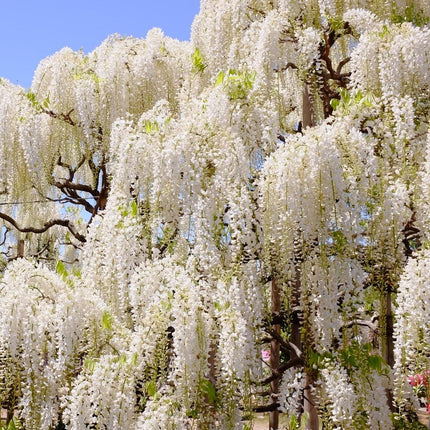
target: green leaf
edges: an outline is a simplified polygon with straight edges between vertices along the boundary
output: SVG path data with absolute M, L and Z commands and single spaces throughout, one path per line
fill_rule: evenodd
M 355 98 L 356 102 L 360 102 L 363 98 L 362 92 L 360 90 L 356 93 Z
M 372 94 L 371 93 L 367 93 L 363 99 L 362 101 L 362 105 L 364 105 L 366 107 L 372 107 L 374 103 L 374 98 Z
M 321 361 L 321 355 L 312 349 L 309 349 L 308 354 L 308 358 L 309 366 L 310 368 L 317 367 L 317 369 L 320 365 Z
M 385 23 L 382 27 L 382 31 L 379 34 L 380 37 L 383 38 L 390 32 L 388 27 Z
M 14 418 L 9 422 L 8 427 L 7 429 L 10 430 L 18 430 L 18 429 L 15 424 L 15 420 Z
M 340 100 L 338 99 L 331 99 L 330 102 L 331 108 L 332 106 L 333 110 L 335 110 L 339 107 L 340 103 Z
M 105 310 L 102 316 L 102 325 L 103 329 L 108 330 L 112 330 L 113 321 L 113 317 L 106 311 Z
M 27 99 L 29 100 L 33 107 L 34 108 L 38 110 L 41 110 L 41 106 L 36 97 L 36 94 L 30 90 L 28 90 L 28 92 L 26 94 Z
M 349 348 L 348 348 L 341 350 L 342 365 L 347 369 L 355 368 L 357 367 L 357 363 L 356 358 L 353 351 Z
M 395 23 L 411 22 L 413 24 L 418 27 L 421 27 L 429 23 L 430 19 L 424 12 L 422 9 L 416 9 L 416 7 L 413 3 L 405 8 L 404 14 L 392 13 L 391 20 Z
M 256 72 L 243 71 L 237 71 L 233 69 L 230 69 L 227 74 L 227 79 L 225 79 L 224 71 L 219 73 L 216 82 L 216 87 L 219 83 L 223 82 L 225 88 L 229 96 L 232 100 L 242 99 L 246 97 L 249 91 L 253 86 L 256 76 Z
M 91 372 L 91 373 L 94 372 L 96 365 L 96 361 L 90 358 L 86 358 L 84 362 L 84 368 Z
M 327 352 L 321 354 L 309 347 L 308 352 L 308 364 L 309 368 L 320 368 L 324 359 L 333 360 L 333 355 Z
M 335 252 L 339 253 L 343 252 L 345 248 L 348 243 L 348 240 L 344 234 L 341 230 L 336 230 L 331 233 L 331 235 L 333 240 L 334 250 Z
M 350 93 L 345 89 L 342 88 L 340 91 L 340 93 L 342 100 L 345 105 L 348 105 L 350 103 L 351 99 Z
M 138 356 L 137 352 L 134 352 L 131 358 L 131 364 L 134 366 L 138 365 L 137 364 Z
M 82 275 L 81 268 L 77 267 L 74 267 L 72 270 L 73 275 L 78 278 L 81 278 Z
M 370 368 L 379 372 L 380 374 L 382 371 L 382 359 L 380 356 L 376 355 L 369 355 L 368 358 L 368 362 L 369 368 Z
M 49 93 L 43 103 L 43 106 L 47 109 L 49 108 L 50 102 Z
M 118 363 L 121 364 L 126 364 L 127 362 L 127 355 L 125 354 L 123 354 L 118 357 Z
M 148 395 L 148 396 L 153 397 L 156 395 L 157 391 L 156 385 L 155 382 L 151 381 L 150 381 L 146 383 L 146 391 Z
M 200 52 L 199 48 L 196 48 L 192 56 L 193 69 L 193 73 L 196 73 L 203 72 L 207 66 L 203 57 Z
M 201 392 L 206 395 L 209 403 L 214 404 L 217 398 L 217 394 L 216 389 L 212 382 L 206 379 L 201 379 L 199 384 Z
M 225 72 L 221 70 L 218 74 L 215 81 L 215 87 L 219 86 L 222 82 L 223 83 L 225 76 Z
M 195 409 L 191 409 L 193 410 L 189 410 L 186 412 L 186 416 L 189 418 L 190 418 L 194 419 L 197 418 L 198 414 L 198 411 Z
M 145 120 L 144 123 L 144 128 L 146 133 L 148 134 L 152 134 L 158 131 L 159 131 L 159 126 L 157 122 L 155 120 L 154 122 L 147 120 Z
M 134 199 L 131 204 L 131 214 L 134 218 L 135 217 L 138 215 L 138 205 L 136 201 Z
M 291 415 L 289 422 L 289 427 L 290 429 L 294 429 L 298 428 L 299 424 L 299 422 L 296 416 L 295 415 Z
M 328 15 L 327 20 L 330 25 L 331 29 L 335 31 L 342 30 L 345 28 L 345 23 L 341 15 L 335 15 L 333 16 L 329 16 Z
M 63 279 L 64 281 L 68 276 L 68 272 L 64 264 L 61 260 L 58 260 L 56 266 L 56 271 Z

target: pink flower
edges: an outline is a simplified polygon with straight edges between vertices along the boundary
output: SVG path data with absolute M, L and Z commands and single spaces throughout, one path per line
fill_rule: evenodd
M 416 386 L 417 384 L 415 377 L 416 376 L 409 376 L 407 377 L 408 383 L 412 386 Z
M 262 359 L 262 360 L 266 362 L 270 360 L 270 350 L 268 349 L 264 350 L 261 351 Z
M 424 372 L 412 376 L 408 376 L 407 379 L 410 385 L 414 387 L 419 386 L 417 385 L 422 385 L 427 387 L 429 384 L 429 380 L 430 372 L 428 371 L 424 371 Z

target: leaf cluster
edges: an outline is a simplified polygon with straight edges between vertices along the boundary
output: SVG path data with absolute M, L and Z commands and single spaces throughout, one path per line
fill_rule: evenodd
M 421 9 L 417 9 L 414 2 L 406 7 L 403 14 L 397 13 L 393 11 L 391 18 L 392 22 L 402 24 L 400 23 L 409 22 L 418 27 L 422 27 L 426 25 L 430 22 L 430 17 L 426 16 Z
M 7 424 L 0 424 L 0 430 L 22 430 L 23 428 L 20 422 L 17 418 L 13 417 L 11 421 L 6 425 Z
M 222 84 L 228 95 L 231 100 L 235 100 L 242 99 L 246 98 L 249 92 L 253 87 L 255 80 L 256 72 L 244 71 L 238 71 L 233 69 L 229 69 L 227 73 L 222 70 L 217 75 L 215 82 L 216 87 Z
M 196 48 L 191 57 L 192 59 L 192 65 L 193 63 L 192 72 L 195 73 L 199 73 L 203 72 L 206 68 L 207 66 L 206 61 L 202 55 L 199 49 L 200 48 Z

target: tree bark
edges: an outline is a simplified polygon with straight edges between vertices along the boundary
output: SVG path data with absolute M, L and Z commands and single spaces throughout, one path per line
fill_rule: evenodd
M 393 329 L 393 324 L 392 303 L 391 292 L 388 291 L 383 293 L 381 298 L 383 314 L 381 320 L 382 351 L 382 357 L 391 368 L 394 364 L 394 352 Z
M 9 424 L 12 420 L 14 416 L 14 411 L 12 407 L 8 407 L 7 409 L 6 424 L 6 428 L 10 427 L 9 426 Z
M 307 127 L 311 127 L 315 125 L 315 114 L 313 105 L 309 91 L 309 85 L 306 83 L 304 83 L 302 95 L 302 121 L 303 129 L 306 129 Z
M 17 245 L 17 258 L 23 258 L 24 256 L 24 249 L 25 241 L 23 239 L 19 239 Z
M 319 423 L 318 414 L 312 394 L 311 387 L 314 382 L 312 375 L 307 370 L 306 377 L 306 385 L 304 391 L 304 411 L 307 415 L 308 420 L 306 426 L 306 430 L 319 430 Z
M 38 228 L 34 227 L 23 227 L 18 224 L 12 217 L 4 213 L 0 212 L 0 218 L 12 225 L 15 229 L 22 233 L 29 233 L 27 232 L 36 233 L 44 233 L 49 229 L 54 226 L 61 226 L 66 227 L 73 236 L 82 243 L 86 242 L 85 236 L 79 233 L 76 228 L 70 220 L 66 219 L 55 219 L 45 222 L 43 226 Z
M 306 386 L 304 393 L 303 407 L 308 416 L 308 421 L 306 425 L 306 430 L 319 430 L 319 425 L 318 414 L 315 403 L 313 400 L 311 390 L 310 388 L 314 381 L 311 373 L 312 369 L 306 369 L 305 366 L 306 376 Z M 303 109 L 302 115 L 303 129 L 315 126 L 315 114 L 312 99 L 309 90 L 309 84 L 304 83 L 302 97 L 303 102 L 302 111 Z M 298 264 L 296 264 L 296 276 L 293 294 L 295 296 L 300 295 L 301 287 L 300 272 L 300 268 Z M 294 336 L 294 331 L 301 330 L 301 322 L 295 329 L 293 325 L 292 333 Z M 302 345 L 303 340 L 299 339 L 300 344 L 296 345 L 303 350 Z M 300 304 L 300 296 L 294 298 Z M 300 336 L 299 332 L 296 336 Z
M 272 374 L 279 372 L 280 362 L 280 343 L 277 339 L 273 337 L 270 346 L 270 363 Z M 271 283 L 271 306 L 272 316 L 279 316 L 281 311 L 281 301 L 280 290 L 275 278 Z M 269 413 L 269 425 L 271 430 L 277 430 L 279 427 L 279 411 L 277 408 Z M 280 378 L 278 377 L 271 381 L 271 396 L 272 404 L 277 403 L 280 383 Z M 281 327 L 279 323 L 272 325 L 272 330 L 279 336 L 281 332 Z
M 394 365 L 394 337 L 392 303 L 392 297 L 391 292 L 388 288 L 388 291 L 384 291 L 381 296 L 381 312 L 380 321 L 381 343 L 381 349 L 382 357 L 387 364 L 392 368 Z M 392 390 L 388 389 L 386 391 L 388 405 L 394 413 L 393 395 Z

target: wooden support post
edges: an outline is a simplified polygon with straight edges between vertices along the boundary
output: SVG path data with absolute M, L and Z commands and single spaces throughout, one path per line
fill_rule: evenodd
M 17 245 L 17 258 L 24 258 L 24 247 L 25 243 L 24 239 L 19 239 Z
M 271 305 L 272 317 L 279 317 L 281 310 L 281 300 L 279 286 L 274 278 L 271 283 Z M 273 338 L 270 347 L 270 363 L 272 374 L 278 374 L 280 363 L 280 345 L 279 341 Z M 279 426 L 279 412 L 277 409 L 269 413 L 269 425 L 270 430 L 278 430 Z M 271 382 L 271 397 L 272 403 L 278 403 L 278 397 L 280 381 L 279 376 Z M 274 332 L 280 335 L 281 331 L 281 327 L 278 321 L 272 327 Z

